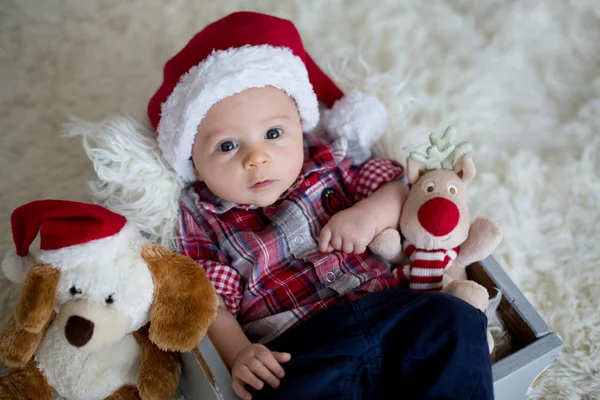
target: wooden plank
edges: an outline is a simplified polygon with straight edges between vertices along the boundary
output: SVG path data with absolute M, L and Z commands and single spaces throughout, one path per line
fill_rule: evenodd
M 481 267 L 485 270 L 496 286 L 502 290 L 503 296 L 507 300 L 526 323 L 533 332 L 536 337 L 540 337 L 550 333 L 550 329 L 542 318 L 527 299 L 502 268 L 498 262 L 491 255 L 480 262 Z
M 223 400 L 216 391 L 216 387 L 211 384 L 209 376 L 207 376 L 195 352 L 189 352 L 181 353 L 182 368 L 182 372 L 179 384 L 179 392 L 184 395 L 185 399 L 221 400 Z
M 190 352 L 182 353 L 181 357 L 182 361 L 182 374 L 180 382 L 180 392 L 188 399 L 219 400 L 235 400 L 240 398 L 233 391 L 231 381 L 231 376 L 225 365 L 207 335 L 205 336 L 198 347 Z
M 535 333 L 514 306 L 514 303 L 509 300 L 504 292 L 504 288 L 498 284 L 484 267 L 477 263 L 468 266 L 468 277 L 484 286 L 488 291 L 491 297 L 496 295 L 498 289 L 502 290 L 502 298 L 498 308 L 498 313 L 503 325 L 503 327 L 508 336 L 510 349 L 505 349 L 496 355 L 501 358 L 506 355 L 508 350 L 512 353 L 534 342 L 537 338 Z
M 231 375 L 209 338 L 206 335 L 201 342 L 199 348 L 202 355 L 212 374 L 216 384 L 215 389 L 220 399 L 232 400 L 239 399 L 239 398 L 232 389 L 232 380 Z
M 494 383 L 494 392 L 496 400 L 517 400 L 521 399 L 525 400 L 532 389 L 539 382 L 540 378 L 558 355 L 562 346 L 562 342 L 555 333 L 551 333 L 539 339 L 530 345 L 496 363 L 492 367 L 492 371 Z

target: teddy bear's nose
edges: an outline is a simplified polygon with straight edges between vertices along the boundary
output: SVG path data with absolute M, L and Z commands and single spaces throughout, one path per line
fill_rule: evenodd
M 65 330 L 65 334 L 66 338 L 70 344 L 76 347 L 81 347 L 88 343 L 92 336 L 94 330 L 94 326 L 93 322 L 81 317 L 74 315 L 69 318 L 66 325 Z
M 418 209 L 418 219 L 423 228 L 431 234 L 435 236 L 444 236 L 452 232 L 459 222 L 460 214 L 458 207 L 451 201 L 441 197 L 437 197 L 427 201 Z

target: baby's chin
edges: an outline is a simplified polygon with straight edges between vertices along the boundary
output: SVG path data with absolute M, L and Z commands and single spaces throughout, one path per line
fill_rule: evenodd
M 212 192 L 222 199 L 235 204 L 248 206 L 248 205 L 261 208 L 271 206 L 276 203 L 287 190 L 291 187 L 290 183 L 283 180 L 277 180 L 271 187 L 256 189 L 249 188 L 233 193 L 230 191 L 220 196 L 218 192 Z
M 282 193 L 279 193 L 281 194 L 266 196 L 254 197 L 250 200 L 248 204 L 250 204 L 256 207 L 260 207 L 261 208 L 270 206 L 277 202 L 280 198 Z
M 277 202 L 280 198 L 283 193 L 279 193 L 279 191 L 274 192 L 264 193 L 256 194 L 258 193 L 248 193 L 243 195 L 237 196 L 220 196 L 217 194 L 218 197 L 229 202 L 240 205 L 248 206 L 252 206 L 261 208 L 270 206 Z

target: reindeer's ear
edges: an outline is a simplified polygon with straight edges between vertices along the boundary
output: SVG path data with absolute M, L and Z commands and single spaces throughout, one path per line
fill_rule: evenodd
M 474 164 L 471 157 L 467 154 L 462 155 L 456 162 L 454 168 L 454 172 L 456 172 L 459 177 L 465 184 L 469 182 L 475 177 L 476 171 Z
M 421 176 L 425 173 L 425 169 L 423 165 L 419 162 L 408 156 L 407 161 L 407 171 L 406 173 L 408 181 L 411 185 L 415 184 Z
M 176 351 L 189 351 L 199 344 L 215 317 L 218 305 L 216 292 L 202 269 L 190 258 L 170 251 L 162 246 L 154 245 L 145 245 L 142 251 L 142 256 L 150 268 L 154 283 L 154 298 L 150 313 L 150 340 L 163 350 Z
M 20 293 L 14 313 L 15 322 L 29 333 L 38 333 L 43 330 L 52 315 L 56 301 L 56 293 L 60 275 L 59 271 L 48 264 L 36 264 L 31 269 L 27 275 Z

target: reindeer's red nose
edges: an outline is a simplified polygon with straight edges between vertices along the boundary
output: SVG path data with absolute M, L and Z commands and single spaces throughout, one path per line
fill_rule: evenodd
M 426 202 L 419 208 L 418 215 L 418 219 L 421 225 L 430 233 L 435 236 L 445 236 L 454 230 L 458 223 L 460 215 L 458 207 L 453 202 L 442 197 L 436 197 Z

